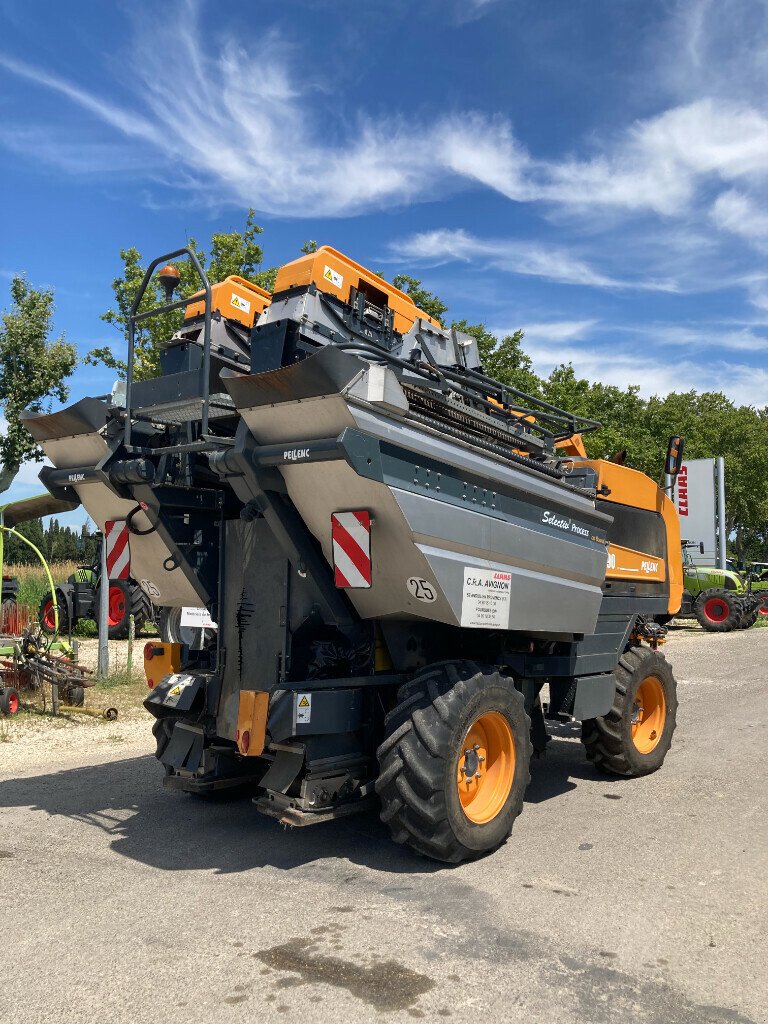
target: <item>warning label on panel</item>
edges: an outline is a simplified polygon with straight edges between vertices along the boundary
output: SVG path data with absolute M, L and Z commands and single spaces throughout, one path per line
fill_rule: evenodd
M 323 278 L 338 288 L 341 289 L 343 285 L 343 279 L 342 275 L 335 271 L 333 269 L 326 265 L 324 269 Z
M 297 694 L 296 702 L 296 724 L 308 724 L 311 720 L 311 705 L 312 693 L 306 693 L 304 694 Z
M 170 678 L 169 682 L 174 684 L 165 697 L 163 701 L 164 706 L 174 707 L 177 706 L 184 690 L 195 682 L 195 677 L 190 674 L 175 674 Z
M 512 574 L 500 571 L 465 567 L 461 622 L 462 627 L 479 628 L 508 628 Z

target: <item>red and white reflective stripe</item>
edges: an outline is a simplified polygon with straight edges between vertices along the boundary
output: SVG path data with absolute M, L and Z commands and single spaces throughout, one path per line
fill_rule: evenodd
M 372 576 L 371 555 L 371 516 L 367 511 L 353 511 L 332 514 L 332 536 L 335 577 L 335 585 L 339 588 L 370 588 Z
M 106 521 L 105 526 L 105 534 L 107 573 L 109 579 L 128 579 L 130 572 L 130 556 L 129 533 L 126 521 Z

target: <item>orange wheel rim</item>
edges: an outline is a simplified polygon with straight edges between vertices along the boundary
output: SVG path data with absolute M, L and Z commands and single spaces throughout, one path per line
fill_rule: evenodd
M 500 712 L 490 711 L 484 713 L 471 725 L 464 738 L 457 765 L 457 787 L 462 809 L 469 820 L 477 824 L 484 824 L 494 819 L 502 809 L 509 795 L 513 781 L 516 761 L 514 740 L 510 726 L 505 717 Z
M 640 685 L 635 695 L 632 722 L 632 740 L 639 753 L 647 754 L 653 751 L 660 741 L 666 721 L 666 702 L 664 689 L 660 680 L 654 676 L 648 676 Z

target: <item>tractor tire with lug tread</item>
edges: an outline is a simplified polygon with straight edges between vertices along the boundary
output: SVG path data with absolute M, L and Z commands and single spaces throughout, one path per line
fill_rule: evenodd
M 394 842 L 408 844 L 420 854 L 453 864 L 480 856 L 505 842 L 523 806 L 531 756 L 530 720 L 525 711 L 523 697 L 510 678 L 468 660 L 435 664 L 419 670 L 398 692 L 398 703 L 385 719 L 385 738 L 377 751 L 381 771 L 375 786 L 381 800 L 381 820 L 388 825 Z
M 134 616 L 135 634 L 138 634 L 149 616 L 148 599 L 139 586 L 132 581 L 118 580 L 110 580 L 108 600 L 108 639 L 124 639 L 128 637 L 130 625 L 130 614 Z M 95 593 L 95 612 L 97 627 L 100 603 L 100 587 Z
M 730 631 L 736 628 L 741 614 L 741 603 L 737 594 L 721 589 L 710 589 L 699 595 L 694 606 L 694 615 L 702 628 L 708 631 L 723 632 Z
M 20 700 L 18 691 L 12 687 L 0 688 L 0 713 L 4 716 L 12 716 L 18 713 L 20 705 Z
M 38 620 L 42 631 L 50 635 L 55 634 L 55 620 L 53 612 L 53 599 L 50 592 L 45 593 L 40 603 L 38 614 Z M 57 593 L 59 635 L 67 634 L 69 628 L 67 607 L 64 599 L 58 590 Z
M 616 689 L 612 709 L 604 716 L 582 722 L 582 741 L 585 745 L 587 758 L 600 770 L 610 774 L 633 777 L 649 774 L 660 768 L 670 747 L 676 724 L 677 701 L 675 680 L 671 667 L 662 654 L 647 647 L 630 647 L 620 658 L 616 671 Z

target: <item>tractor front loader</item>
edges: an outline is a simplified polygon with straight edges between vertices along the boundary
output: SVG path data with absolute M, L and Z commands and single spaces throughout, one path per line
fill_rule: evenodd
M 237 277 L 212 285 L 188 248 L 160 257 L 149 266 L 129 321 L 129 364 L 124 407 L 88 398 L 57 414 L 27 414 L 24 421 L 55 467 L 43 473 L 51 492 L 77 495 L 98 524 L 124 520 L 130 532 L 131 573 L 163 613 L 209 615 L 201 644 L 150 643 L 145 654 L 158 757 L 168 786 L 202 794 L 249 782 L 259 811 L 292 825 L 313 824 L 377 805 L 395 841 L 446 863 L 477 857 L 504 842 L 523 806 L 531 756 L 547 747 L 547 720 L 581 720 L 586 755 L 599 771 L 638 777 L 659 769 L 670 747 L 677 712 L 676 680 L 658 648 L 666 631 L 652 619 L 679 609 L 683 587 L 679 529 L 675 508 L 653 481 L 626 466 L 586 458 L 580 434 L 600 425 L 498 383 L 484 374 L 473 337 L 439 325 L 402 292 L 335 250 L 325 247 L 280 268 L 272 296 Z M 161 354 L 161 376 L 144 382 L 135 379 L 134 331 L 143 318 L 181 308 L 186 317 Z M 187 256 L 197 268 L 201 290 L 191 298 L 173 299 L 178 271 L 171 261 Z M 137 313 L 141 299 L 158 267 L 167 301 L 154 311 Z

